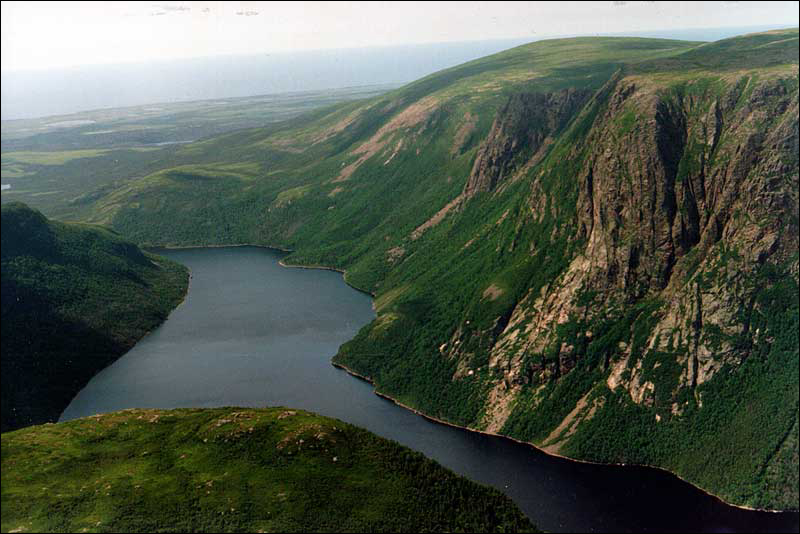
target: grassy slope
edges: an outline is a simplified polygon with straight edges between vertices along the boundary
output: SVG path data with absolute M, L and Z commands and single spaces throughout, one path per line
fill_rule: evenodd
M 322 111 L 269 129 L 244 130 L 176 149 L 169 166 L 114 189 L 101 191 L 71 205 L 68 212 L 88 220 L 106 223 L 139 242 L 166 244 L 262 243 L 295 248 L 288 261 L 346 268 L 349 282 L 377 293 L 378 318 L 340 351 L 337 360 L 374 379 L 379 389 L 432 415 L 464 425 L 481 426 L 491 372 L 485 364 L 497 318 L 507 317 L 523 297 L 549 287 L 585 243 L 575 222 L 581 168 L 593 147 L 589 141 L 607 108 L 609 93 L 623 77 L 640 76 L 658 91 L 710 103 L 733 80 L 781 78 L 789 91 L 797 91 L 797 30 L 789 30 L 702 44 L 660 40 L 615 38 L 553 40 L 534 43 L 437 73 L 383 96 Z M 655 427 L 652 413 L 617 397 L 575 438 L 566 454 L 600 460 L 660 464 L 737 503 L 796 509 L 797 424 L 796 336 L 797 310 L 790 305 L 798 287 L 779 277 L 788 286 L 764 295 L 761 320 L 780 342 L 764 348 L 771 356 L 749 360 L 744 372 L 708 384 L 703 417 L 689 417 Z M 595 91 L 593 97 L 524 177 L 490 193 L 480 193 L 415 240 L 412 232 L 460 194 L 494 118 L 511 94 L 556 91 L 571 88 Z M 522 396 L 502 432 L 539 443 L 591 388 L 603 380 L 602 358 L 622 340 L 648 333 L 659 302 L 646 300 L 627 310 L 614 309 L 590 326 L 598 335 L 578 367 L 562 380 L 551 382 L 539 398 Z M 439 347 L 456 335 L 465 341 L 460 350 L 468 362 L 439 357 Z M 549 216 L 531 221 L 533 181 L 548 200 L 544 206 L 534 205 Z M 636 126 L 636 114 L 619 117 L 620 137 Z M 575 322 L 558 334 L 567 342 L 586 326 Z M 475 372 L 472 379 L 452 379 L 462 363 Z M 753 284 L 774 283 L 777 275 L 765 272 Z M 757 437 L 749 430 L 754 419 L 767 423 Z M 498 298 L 483 298 L 490 284 L 502 290 Z M 673 367 L 661 367 L 663 380 L 672 380 Z M 552 364 L 553 353 L 529 355 Z
M 162 322 L 183 297 L 188 285 L 188 270 L 174 262 L 146 253 L 111 231 L 92 225 L 51 221 L 23 204 L 15 203 L 2 206 L 2 431 L 26 425 L 56 420 L 72 398 L 92 376 L 125 352 L 147 332 Z
M 72 212 L 89 220 L 109 223 L 126 235 L 143 242 L 209 244 L 239 242 L 270 242 L 299 247 L 303 252 L 296 260 L 349 266 L 354 282 L 371 287 L 383 276 L 385 251 L 432 215 L 461 190 L 481 139 L 487 134 L 494 113 L 514 91 L 550 91 L 577 85 L 596 90 L 626 60 L 634 61 L 674 53 L 690 47 L 692 43 L 664 40 L 606 38 L 540 41 L 446 70 L 366 102 L 346 104 L 326 113 L 319 112 L 298 123 L 289 122 L 282 128 L 245 130 L 183 147 L 175 153 L 174 163 L 203 164 L 246 162 L 255 166 L 253 172 L 222 175 L 211 181 L 193 173 L 157 172 L 108 193 L 85 208 L 77 204 Z M 343 183 L 330 183 L 342 169 L 359 158 L 355 151 L 393 118 L 398 122 L 381 137 L 382 147 Z M 452 140 L 467 113 L 477 118 L 473 129 L 455 152 Z M 310 186 L 304 196 L 289 203 L 275 203 L 281 193 L 299 186 Z M 401 151 L 385 166 L 400 139 L 405 139 Z M 180 198 L 180 210 L 173 209 Z M 142 225 L 143 216 L 151 221 Z
M 323 91 L 278 94 L 210 100 L 166 103 L 78 112 L 66 115 L 2 121 L 2 151 L 37 150 L 69 150 L 92 148 L 126 147 L 149 144 L 190 141 L 242 128 L 255 127 L 288 119 L 317 108 L 327 106 L 337 102 L 366 98 L 387 91 L 392 84 L 386 86 L 369 86 Z
M 58 217 L 68 211 L 69 202 L 89 192 L 143 176 L 173 163 L 175 153 L 183 143 L 243 128 L 264 127 L 340 102 L 364 98 L 385 92 L 386 88 L 365 87 L 329 91 L 178 103 L 83 112 L 65 116 L 2 122 L 2 183 L 12 186 L 2 192 L 2 202 L 22 201 L 43 211 L 47 216 Z M 65 127 L 66 122 L 92 122 Z
M 160 531 L 225 532 L 394 532 L 497 532 L 536 531 L 532 525 L 508 498 L 498 491 L 461 478 L 420 454 L 343 422 L 300 411 L 224 408 L 201 410 L 131 410 L 53 425 L 33 427 L 2 435 L 2 531 L 82 531 L 151 532 Z

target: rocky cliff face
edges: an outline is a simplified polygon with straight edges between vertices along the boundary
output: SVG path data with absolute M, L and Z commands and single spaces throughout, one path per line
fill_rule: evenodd
M 557 92 L 543 93 L 517 93 L 512 95 L 494 120 L 490 132 L 482 145 L 478 150 L 469 178 L 464 189 L 464 197 L 469 198 L 478 192 L 488 192 L 494 190 L 500 182 L 510 177 L 517 171 L 528 168 L 541 159 L 544 151 L 552 141 L 554 136 L 562 130 L 591 95 L 591 91 L 571 88 Z
M 764 318 L 775 312 L 775 301 L 762 298 L 765 288 L 775 288 L 796 301 L 798 262 L 798 95 L 796 79 L 732 73 L 713 81 L 691 80 L 663 85 L 640 75 L 617 76 L 592 98 L 597 112 L 583 147 L 571 147 L 567 156 L 578 170 L 576 209 L 563 237 L 577 246 L 567 269 L 543 288 L 530 291 L 495 321 L 493 331 L 477 333 L 490 341 L 484 410 L 478 428 L 531 440 L 549 451 L 570 455 L 586 455 L 584 441 L 613 403 L 631 403 L 653 419 L 649 426 L 688 425 L 687 418 L 697 418 L 720 381 L 748 381 L 747 359 L 775 362 L 780 329 Z M 514 97 L 498 116 L 477 158 L 465 192 L 490 191 L 514 170 L 536 166 L 546 129 L 523 129 L 507 115 L 513 103 L 525 100 Z M 529 224 L 557 216 L 544 185 L 546 170 L 531 181 Z M 449 342 L 449 357 L 465 362 L 474 360 L 474 353 L 457 348 L 469 346 L 469 323 L 463 323 Z M 796 427 L 787 418 L 777 445 L 796 462 Z M 551 414 L 560 390 L 575 389 L 574 382 L 581 385 L 555 418 Z M 789 485 L 782 499 L 783 506 L 797 507 L 797 487 Z M 522 422 L 549 419 L 538 432 L 525 431 Z M 797 336 L 787 342 L 788 358 L 797 365 Z M 741 423 L 733 417 L 715 432 L 736 432 Z M 570 104 L 556 109 L 576 121 L 581 117 Z M 763 470 L 780 460 L 768 453 L 761 458 Z M 453 380 L 464 380 L 468 366 L 459 363 Z M 513 117 L 528 124 L 539 124 L 523 111 Z M 786 399 L 796 412 L 796 393 Z M 746 409 L 745 393 L 739 409 Z
M 551 91 L 516 90 L 496 110 L 472 161 L 462 191 L 401 243 L 403 258 L 391 263 L 390 288 L 379 300 L 379 319 L 336 356 L 341 362 L 373 378 L 381 390 L 438 417 L 533 443 L 549 452 L 588 460 L 660 465 L 730 501 L 757 507 L 798 509 L 798 193 L 798 74 L 795 49 L 752 55 L 747 69 L 729 54 L 735 46 L 783 46 L 777 34 L 761 36 L 702 47 L 685 62 L 670 60 L 620 67 L 594 89 L 561 88 Z M 402 273 L 418 273 L 421 282 Z
M 606 108 L 586 141 L 592 148 L 581 169 L 576 225 L 586 244 L 563 275 L 541 294 L 529 294 L 514 308 L 513 315 L 494 345 L 489 365 L 507 370 L 498 384 L 505 394 L 495 393 L 486 417 L 487 427 L 499 431 L 508 415 L 508 398 L 527 385 L 522 377 L 531 371 L 522 365 L 528 352 L 541 353 L 558 337 L 555 326 L 569 322 L 574 315 L 590 316 L 615 303 L 631 304 L 647 296 L 658 296 L 663 302 L 659 318 L 645 342 L 650 354 L 666 349 L 668 343 L 679 346 L 680 382 L 665 395 L 676 397 L 678 388 L 692 388 L 706 381 L 726 362 L 736 363 L 747 356 L 747 349 L 731 345 L 735 335 L 757 335 L 737 317 L 752 306 L 755 288 L 746 281 L 764 263 L 787 264 L 797 272 L 797 192 L 798 94 L 787 90 L 781 79 L 732 78 L 720 94 L 694 93 L 691 83 L 680 90 L 663 91 L 634 76 L 614 81 Z M 606 364 L 608 387 L 627 389 L 634 402 L 652 404 L 657 393 L 652 382 L 642 379 L 642 361 L 631 361 L 631 339 L 622 339 L 619 350 Z M 565 375 L 574 364 L 574 346 L 558 346 L 558 375 Z M 554 372 L 542 366 L 532 372 L 535 384 L 545 382 Z M 578 294 L 588 290 L 599 295 L 585 311 Z M 531 205 L 540 204 L 535 186 Z M 673 402 L 672 413 L 679 413 L 683 407 Z M 503 146 L 514 144 L 504 139 Z

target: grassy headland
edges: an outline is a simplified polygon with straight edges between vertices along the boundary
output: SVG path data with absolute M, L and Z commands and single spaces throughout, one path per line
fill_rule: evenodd
M 71 532 L 501 532 L 533 532 L 538 531 L 510 500 L 497 490 L 468 481 L 411 450 L 346 423 L 302 411 L 280 408 L 258 409 L 223 408 L 188 410 L 129 410 L 56 424 L 27 428 L 2 435 L 2 531 Z

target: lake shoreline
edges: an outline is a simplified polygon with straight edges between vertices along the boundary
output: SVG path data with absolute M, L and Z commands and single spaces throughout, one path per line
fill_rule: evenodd
M 192 278 L 192 271 L 187 265 L 178 264 L 185 269 L 186 279 L 186 287 L 179 302 L 173 306 L 165 317 L 144 332 L 120 354 L 114 360 L 92 374 L 79 390 L 75 393 L 70 401 L 70 404 L 80 391 L 96 376 L 105 369 L 109 367 L 129 353 L 134 347 L 161 327 L 177 309 L 185 303 L 188 297 L 191 288 Z M 62 408 L 54 422 L 60 422 L 62 416 L 69 406 L 69 402 L 67 405 Z M 159 269 L 164 269 L 163 265 L 152 258 L 148 258 L 153 265 Z M 158 257 L 158 259 L 166 259 L 151 252 L 145 247 L 140 248 L 148 253 Z
M 294 250 L 274 245 L 267 245 L 252 243 L 241 243 L 243 244 L 223 245 L 190 245 L 186 246 L 170 245 L 143 245 L 143 248 L 150 250 L 181 250 L 196 249 L 219 248 L 252 247 L 274 250 L 288 254 L 295 252 Z M 341 273 L 344 281 L 348 286 L 375 299 L 376 295 L 368 290 L 357 286 L 347 280 L 347 272 L 346 270 L 324 265 L 312 265 L 290 264 L 285 263 L 283 258 L 277 262 L 283 267 L 290 268 L 311 269 L 326 270 Z M 373 310 L 375 310 L 374 303 L 373 304 Z
M 652 468 L 672 475 L 707 495 L 730 507 L 753 512 L 761 512 L 775 514 L 796 514 L 799 510 L 785 510 L 763 509 L 732 503 L 684 478 L 670 470 L 660 466 L 641 464 L 599 462 L 569 457 L 544 450 L 532 443 L 524 441 L 502 434 L 490 432 L 463 426 L 432 416 L 405 404 L 378 390 L 371 379 L 339 363 L 331 361 L 332 365 L 372 385 L 375 394 L 405 409 L 436 423 L 488 436 L 507 439 L 513 442 L 531 447 L 549 456 L 579 463 L 604 466 L 637 467 Z M 290 254 L 295 251 L 279 246 L 248 243 L 229 245 L 201 245 L 179 246 L 147 246 L 148 249 L 182 250 L 187 249 L 254 247 L 274 250 Z M 373 298 L 372 308 L 375 310 L 374 300 L 376 297 L 374 293 L 354 285 L 347 280 L 347 271 L 334 267 L 322 265 L 310 265 L 288 264 L 282 258 L 277 262 L 284 268 L 316 269 L 333 271 L 341 273 L 343 280 L 348 286 Z
M 333 366 L 340 369 L 354 377 L 362 380 L 372 385 L 374 394 L 389 401 L 430 421 L 455 428 L 488 436 L 506 439 L 519 444 L 531 447 L 546 455 L 578 463 L 603 466 L 638 467 L 655 469 L 672 475 L 703 493 L 718 500 L 728 506 L 748 511 L 778 514 L 788 514 L 797 513 L 797 510 L 782 510 L 762 509 L 731 503 L 669 470 L 659 466 L 643 464 L 609 463 L 586 460 L 570 457 L 547 451 L 530 442 L 523 441 L 506 435 L 463 426 L 432 416 L 405 404 L 398 400 L 378 390 L 372 379 L 357 372 L 338 362 L 330 362 Z

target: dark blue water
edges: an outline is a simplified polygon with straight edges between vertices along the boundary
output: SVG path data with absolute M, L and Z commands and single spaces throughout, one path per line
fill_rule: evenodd
M 282 405 L 305 409 L 353 423 L 419 451 L 464 476 L 496 487 L 507 493 L 540 528 L 556 532 L 594 531 L 599 532 L 798 532 L 798 515 L 751 512 L 727 506 L 667 473 L 646 468 L 589 465 L 551 457 L 531 447 L 434 423 L 375 395 L 370 385 L 331 366 L 330 360 L 340 345 L 374 317 L 370 297 L 347 286 L 338 272 L 279 267 L 280 252 L 253 247 L 226 248 L 173 250 L 159 252 L 192 268 L 192 279 L 188 296 L 163 325 L 139 342 L 131 351 L 95 377 L 62 414 L 62 420 L 129 408 L 154 408 Z

